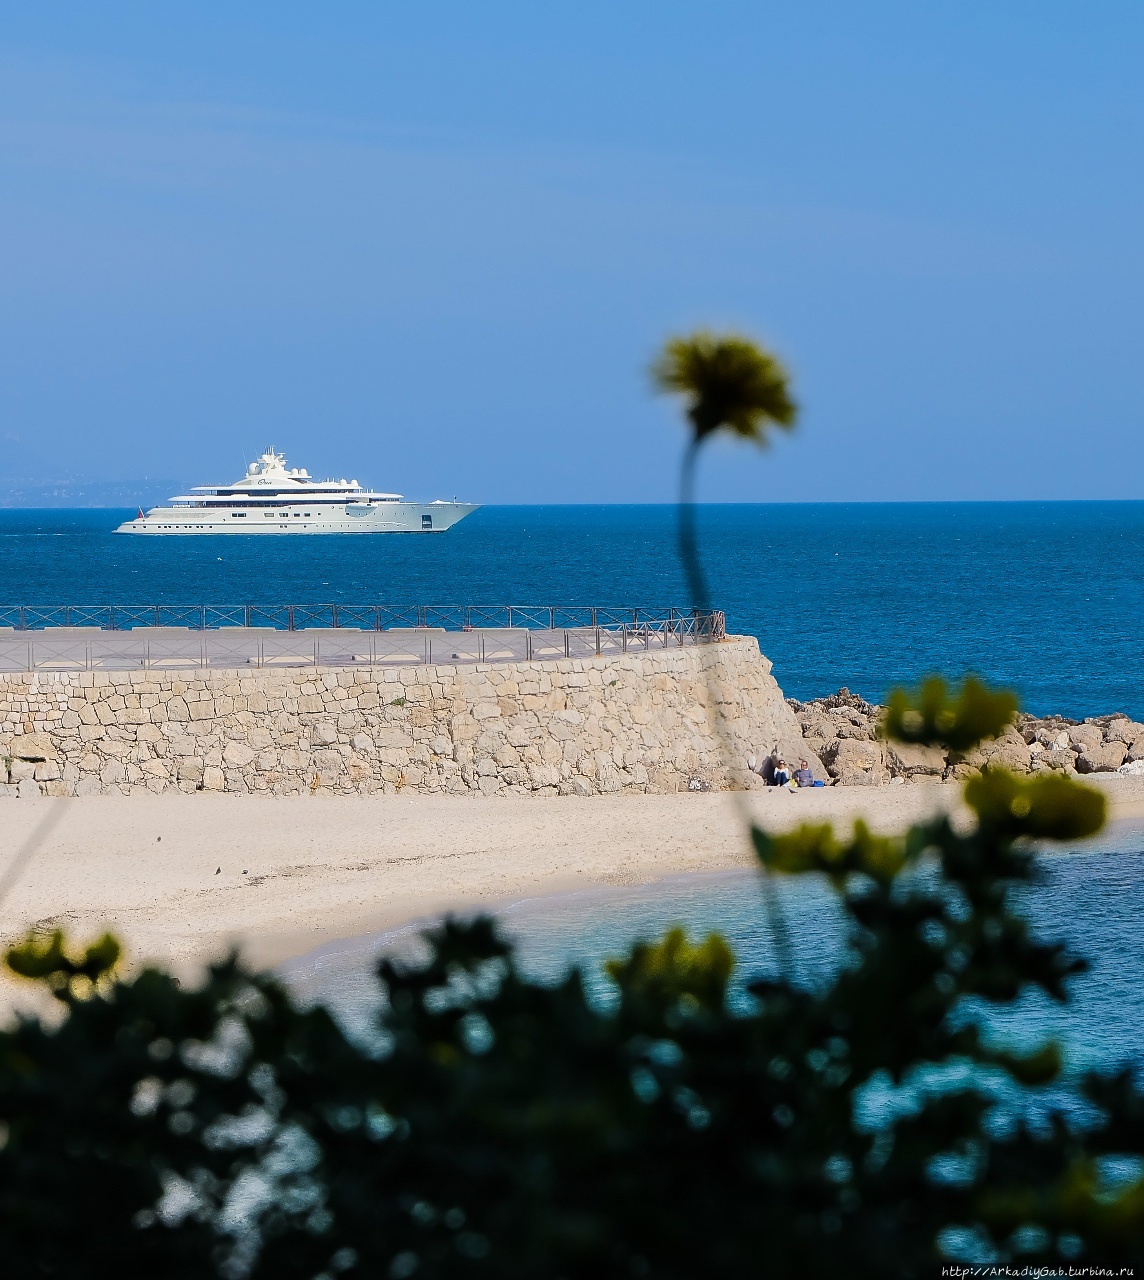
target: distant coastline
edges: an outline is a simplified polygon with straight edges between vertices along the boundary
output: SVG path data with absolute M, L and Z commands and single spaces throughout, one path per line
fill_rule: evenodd
M 178 488 L 178 481 L 168 478 L 153 479 L 145 477 L 141 479 L 109 482 L 87 482 L 64 480 L 48 482 L 0 481 L 0 509 L 16 511 L 53 510 L 57 511 L 98 509 L 125 510 L 153 505 Z

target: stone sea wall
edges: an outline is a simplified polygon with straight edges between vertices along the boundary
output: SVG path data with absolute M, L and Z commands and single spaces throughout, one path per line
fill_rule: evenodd
M 66 672 L 0 676 L 0 794 L 65 796 L 139 792 L 332 793 L 591 794 L 627 791 L 660 793 L 755 783 L 737 764 L 729 775 L 710 724 L 707 667 L 713 668 L 715 696 L 722 705 L 736 760 L 778 747 L 791 760 L 806 753 L 798 725 L 753 637 L 731 637 L 717 644 L 592 659 L 468 666 L 171 672 Z

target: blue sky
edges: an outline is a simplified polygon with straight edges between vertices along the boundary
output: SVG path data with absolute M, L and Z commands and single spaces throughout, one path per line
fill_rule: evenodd
M 421 498 L 457 495 L 481 502 L 670 501 L 682 435 L 673 406 L 650 395 L 646 367 L 665 335 L 700 325 L 745 329 L 788 360 L 803 412 L 799 433 L 763 454 L 721 445 L 706 459 L 701 494 L 710 500 L 1144 498 L 1144 363 L 1141 359 L 1144 198 L 1144 8 L 1137 3 L 752 3 L 621 0 L 550 3 L 108 3 L 6 6 L 0 34 L 0 484 L 167 476 L 186 484 L 235 478 L 247 457 L 271 441 L 313 472 L 346 474 Z

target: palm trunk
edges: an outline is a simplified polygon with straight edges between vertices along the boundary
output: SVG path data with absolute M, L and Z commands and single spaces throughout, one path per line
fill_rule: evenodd
M 711 608 L 710 593 L 699 552 L 694 493 L 697 464 L 702 441 L 697 435 L 689 439 L 682 459 L 678 509 L 678 548 L 694 610 L 708 612 Z M 778 897 L 773 875 L 768 868 L 763 867 L 764 898 L 780 976 L 788 979 L 794 975 L 789 933 Z M 707 685 L 711 724 L 717 738 L 726 768 L 730 771 L 734 766 L 734 748 L 727 731 L 722 704 L 711 663 L 703 663 L 703 669 Z M 754 823 L 743 793 L 731 791 L 743 821 L 749 831 L 754 831 Z

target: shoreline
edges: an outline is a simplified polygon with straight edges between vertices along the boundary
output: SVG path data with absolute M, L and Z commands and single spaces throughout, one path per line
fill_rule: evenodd
M 258 967 L 275 967 L 340 941 L 387 931 L 451 911 L 492 910 L 518 901 L 595 888 L 648 885 L 672 875 L 750 868 L 755 863 L 728 792 L 577 797 L 482 799 L 446 796 L 294 797 L 180 795 L 51 799 L 10 806 L 2 877 L 41 821 L 55 810 L 59 818 L 1 904 L 0 937 L 11 942 L 32 927 L 63 928 L 79 942 L 109 926 L 125 942 L 129 962 L 158 961 L 185 975 L 236 945 Z M 894 832 L 934 812 L 958 808 L 961 786 L 934 781 L 898 786 L 751 792 L 745 796 L 755 819 L 770 830 L 788 829 L 803 820 L 848 823 L 861 816 L 877 831 Z M 1110 821 L 1144 832 L 1144 779 L 1110 775 L 1090 780 L 1110 797 Z

